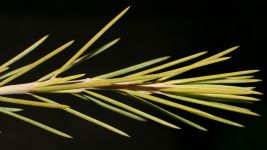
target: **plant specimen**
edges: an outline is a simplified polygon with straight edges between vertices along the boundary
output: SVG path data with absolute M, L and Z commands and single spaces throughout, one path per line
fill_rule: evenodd
M 28 83 L 9 85 L 10 82 L 30 71 L 62 51 L 68 48 L 75 41 L 70 41 L 39 59 L 23 66 L 9 71 L 13 64 L 34 50 L 48 38 L 48 36 L 43 37 L 21 53 L 0 66 L 0 104 L 11 103 L 17 106 L 22 105 L 27 105 L 37 107 L 44 107 L 54 109 L 58 109 L 74 115 L 121 135 L 129 137 L 128 134 L 108 124 L 73 109 L 69 106 L 39 95 L 44 93 L 65 94 L 76 97 L 78 99 L 88 101 L 114 112 L 139 121 L 145 121 L 150 120 L 175 129 L 180 129 L 178 126 L 126 104 L 119 99 L 115 99 L 104 95 L 98 91 L 111 91 L 119 93 L 129 98 L 129 97 L 162 113 L 200 130 L 207 131 L 206 128 L 191 121 L 162 107 L 163 104 L 172 107 L 209 119 L 238 127 L 244 127 L 241 124 L 180 103 L 181 102 L 192 103 L 248 115 L 259 116 L 258 114 L 248 109 L 233 105 L 233 103 L 251 103 L 260 100 L 250 95 L 261 95 L 262 93 L 255 91 L 254 87 L 241 86 L 242 83 L 252 83 L 262 81 L 250 75 L 260 70 L 248 70 L 185 78 L 177 78 L 181 74 L 194 69 L 224 61 L 230 59 L 226 55 L 239 47 L 237 46 L 233 47 L 219 53 L 197 61 L 191 62 L 188 66 L 181 63 L 191 61 L 207 53 L 207 51 L 201 52 L 182 58 L 173 61 L 165 62 L 169 58 L 168 56 L 154 59 L 109 73 L 93 77 L 84 77 L 86 74 L 78 74 L 66 76 L 62 76 L 62 73 L 108 49 L 119 41 L 119 39 L 114 40 L 93 51 L 86 52 L 91 46 L 98 39 L 116 22 L 128 11 L 129 7 L 120 13 L 105 26 L 67 61 L 67 62 L 57 69 L 35 81 Z M 53 133 L 64 137 L 71 138 L 71 136 L 63 132 L 31 119 L 23 116 L 18 113 L 23 109 L 17 108 L 3 107 L 0 107 L 0 113 L 16 118 Z M 18 95 L 20 94 L 29 95 L 33 99 L 24 99 L 12 98 L 12 95 Z M 171 70 L 170 68 L 177 65 L 181 66 Z

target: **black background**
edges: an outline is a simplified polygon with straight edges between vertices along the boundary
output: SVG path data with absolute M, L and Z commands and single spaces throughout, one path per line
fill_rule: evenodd
M 74 38 L 76 42 L 66 51 L 50 61 L 17 80 L 13 83 L 30 82 L 63 64 L 68 58 L 113 17 L 127 6 L 131 5 L 130 11 L 95 44 L 92 49 L 118 37 L 122 38 L 120 42 L 106 52 L 70 71 L 68 73 L 81 73 L 85 72 L 90 76 L 101 74 L 147 60 L 162 56 L 171 55 L 174 59 L 209 49 L 209 55 L 239 44 L 240 49 L 232 53 L 233 58 L 225 62 L 187 73 L 185 76 L 192 76 L 249 69 L 261 69 L 262 71 L 256 74 L 258 78 L 265 78 L 266 73 L 264 69 L 266 64 L 266 17 L 263 13 L 267 3 L 261 2 L 231 2 L 223 1 L 197 2 L 189 1 L 185 2 L 173 1 L 151 1 L 111 0 L 83 1 L 79 0 L 71 1 L 57 1 L 48 0 L 39 2 L 22 1 L 24 2 L 11 1 L 0 6 L 0 59 L 0 63 L 3 63 L 38 39 L 46 34 L 50 34 L 49 39 L 28 57 L 13 66 L 18 67 L 28 62 L 34 61 L 58 46 Z M 222 111 L 210 110 L 214 113 L 245 124 L 246 128 L 242 129 L 221 124 L 188 114 L 184 114 L 211 130 L 207 132 L 202 132 L 184 125 L 165 116 L 160 116 L 184 128 L 178 131 L 150 122 L 145 123 L 137 122 L 110 112 L 92 104 L 78 101 L 73 97 L 61 95 L 52 97 L 61 102 L 69 104 L 87 114 L 109 123 L 125 131 L 131 135 L 129 139 L 117 135 L 78 118 L 71 116 L 60 111 L 27 107 L 22 107 L 26 110 L 20 113 L 35 119 L 73 135 L 75 139 L 65 139 L 44 131 L 20 121 L 4 115 L 0 116 L 0 149 L 16 149 L 63 150 L 72 149 L 185 149 L 215 149 L 224 150 L 229 149 L 258 150 L 267 148 L 265 142 L 267 133 L 266 126 L 266 104 L 264 96 L 260 97 L 263 101 L 247 107 L 263 115 L 259 117 L 251 117 Z M 266 81 L 256 84 L 258 90 L 264 92 Z M 141 109 L 148 109 L 125 98 L 126 102 Z M 146 110 L 154 114 L 152 110 Z M 115 95 L 116 98 L 122 98 Z

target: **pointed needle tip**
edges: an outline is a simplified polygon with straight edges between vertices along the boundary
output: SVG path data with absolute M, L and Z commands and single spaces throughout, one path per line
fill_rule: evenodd
M 123 14 L 127 12 L 130 8 L 132 6 L 129 6 L 125 8 L 122 12 Z
M 175 126 L 173 128 L 178 130 L 182 129 L 180 127 L 176 126 Z
M 67 47 L 71 45 L 76 41 L 74 40 L 72 40 L 68 42 L 64 45 Z
M 124 136 L 126 136 L 124 137 L 130 138 L 131 136 L 125 133 L 120 134 Z
M 201 52 L 201 54 L 205 54 L 209 52 L 208 51 L 205 51 Z
M 67 134 L 63 134 L 62 136 L 69 139 L 72 139 L 75 138 Z
M 117 41 L 121 40 L 121 37 L 119 37 L 114 40 L 114 41 L 119 42 Z
M 236 45 L 238 46 L 235 46 L 232 48 L 236 49 L 240 47 L 240 45 Z
M 253 113 L 253 115 L 259 117 L 257 116 L 261 116 L 261 115 L 257 113 Z
M 172 57 L 170 56 L 165 56 L 161 58 L 165 60 L 166 60 Z
M 262 70 L 257 69 L 255 70 L 253 71 L 255 72 L 260 72 Z
M 202 131 L 207 132 L 210 130 L 204 129 L 202 129 Z
M 244 128 L 245 126 L 241 124 L 237 124 L 237 128 L 238 127 Z
M 253 91 L 253 94 L 260 95 L 264 95 L 264 93 L 256 91 Z

